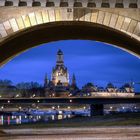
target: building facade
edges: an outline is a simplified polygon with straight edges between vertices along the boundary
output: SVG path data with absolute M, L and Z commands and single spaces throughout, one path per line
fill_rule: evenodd
M 57 53 L 56 65 L 53 67 L 50 81 L 47 75 L 45 77 L 44 85 L 45 93 L 46 97 L 59 97 L 78 96 L 84 96 L 103 97 L 109 97 L 107 96 L 114 97 L 132 97 L 135 95 L 133 86 L 132 85 L 128 83 L 119 88 L 115 87 L 112 83 L 108 83 L 106 87 L 100 87 L 92 83 L 88 83 L 86 84 L 80 89 L 77 87 L 76 78 L 74 74 L 73 75 L 70 83 L 69 73 L 67 68 L 64 63 L 64 56 L 63 52 L 59 49 Z
M 59 49 L 57 53 L 56 59 L 57 58 L 55 67 L 53 67 L 51 75 L 51 79 L 49 80 L 48 76 L 46 74 L 44 84 L 45 91 L 45 95 L 48 97 L 67 97 L 71 95 L 71 93 L 75 93 L 74 90 L 75 90 L 77 86 L 76 85 L 76 80 L 75 75 L 73 75 L 72 80 L 72 84 L 70 84 L 69 75 L 68 69 L 67 68 L 64 63 L 64 56 L 63 52 Z
M 63 52 L 59 49 L 57 53 L 57 58 L 56 65 L 53 69 L 52 72 L 51 80 L 55 86 L 60 85 L 58 84 L 62 84 L 62 86 L 68 86 L 69 84 L 69 74 L 67 68 L 64 64 L 64 61 Z
M 129 83 L 124 84 L 123 86 L 119 88 L 114 86 L 112 83 L 108 83 L 106 87 L 107 88 L 101 87 L 96 86 L 91 83 L 87 83 L 84 87 L 83 85 L 81 92 L 82 91 L 83 96 L 87 96 L 100 97 L 133 97 L 135 94 L 133 86 Z

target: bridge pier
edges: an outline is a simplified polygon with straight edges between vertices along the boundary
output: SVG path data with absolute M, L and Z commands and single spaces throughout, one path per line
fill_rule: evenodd
M 103 104 L 91 104 L 90 107 L 90 114 L 91 118 L 93 116 L 103 115 L 104 113 L 103 112 L 104 108 Z

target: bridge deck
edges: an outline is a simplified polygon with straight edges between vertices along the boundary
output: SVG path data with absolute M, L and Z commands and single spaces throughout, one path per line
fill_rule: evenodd
M 138 97 L 70 97 L 64 98 L 60 97 L 50 98 L 1 98 L 0 100 L 0 104 L 30 104 L 34 103 L 41 104 L 48 104 L 52 103 L 63 104 L 113 104 L 128 103 L 128 104 L 131 103 L 140 103 L 140 96 L 136 96 Z

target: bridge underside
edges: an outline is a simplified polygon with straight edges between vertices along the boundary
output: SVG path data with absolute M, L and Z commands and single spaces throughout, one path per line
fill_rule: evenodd
M 15 56 L 30 48 L 34 47 L 43 43 L 47 43 L 53 41 L 72 39 L 77 39 L 94 40 L 112 44 L 121 48 L 139 57 L 140 55 L 140 9 L 136 8 L 137 9 L 131 8 L 127 9 L 123 8 L 96 8 L 66 7 L 46 7 L 48 8 L 40 7 L 0 7 L 0 17 L 1 15 L 0 22 L 0 66 L 1 66 L 10 60 Z
M 31 28 L 25 30 L 21 32 L 15 34 L 1 43 L 0 46 L 0 65 L 4 64 L 5 63 L 12 58 L 18 54 L 30 48 L 41 44 L 60 40 L 77 39 L 90 40 L 94 40 L 112 44 L 130 52 L 138 56 L 140 56 L 140 42 L 134 38 L 132 38 L 128 35 L 126 34 L 102 25 L 98 24 L 91 23 L 79 21 L 65 21 L 61 22 L 60 21 L 56 22 L 48 23 L 41 25 L 35 26 Z

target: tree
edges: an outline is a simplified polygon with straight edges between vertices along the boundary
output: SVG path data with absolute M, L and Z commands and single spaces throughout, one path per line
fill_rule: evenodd
M 6 86 L 4 87 L 11 86 L 12 85 L 12 81 L 10 80 L 4 79 L 6 80 L 0 80 L 0 86 Z
M 29 97 L 33 96 L 34 93 L 36 95 L 39 89 L 43 87 L 38 83 L 36 82 L 20 82 L 22 83 L 18 83 L 16 86 L 18 90 L 19 90 L 23 97 Z

